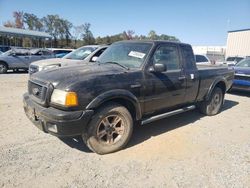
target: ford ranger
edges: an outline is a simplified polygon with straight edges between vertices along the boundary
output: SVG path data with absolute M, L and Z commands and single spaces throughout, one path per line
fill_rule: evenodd
M 209 67 L 197 68 L 192 48 L 189 44 L 164 41 L 123 41 L 114 43 L 101 55 L 96 63 L 67 67 L 63 67 L 40 72 L 30 76 L 28 83 L 28 92 L 24 94 L 24 109 L 27 116 L 38 128 L 45 132 L 57 136 L 72 136 L 81 135 L 87 146 L 93 151 L 99 154 L 105 154 L 117 151 L 124 147 L 128 142 L 132 134 L 134 124 L 139 124 L 143 125 L 166 117 L 197 108 L 203 113 L 210 116 L 215 115 L 220 112 L 224 100 L 224 96 L 228 89 L 231 87 L 234 75 L 233 71 L 225 67 Z

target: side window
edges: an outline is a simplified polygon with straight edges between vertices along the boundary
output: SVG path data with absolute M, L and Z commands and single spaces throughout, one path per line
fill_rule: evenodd
M 199 55 L 197 55 L 195 56 L 197 64 L 199 62 L 208 62 L 207 58 L 205 56 Z
M 93 57 L 98 57 L 107 49 L 105 48 L 104 48 L 100 50 L 93 55 L 91 59 L 91 62 L 95 61 L 93 59 L 92 61 Z
M 181 45 L 181 48 L 183 59 L 185 63 L 187 69 L 196 69 L 196 65 L 193 53 L 192 47 L 188 45 Z
M 153 62 L 154 64 L 158 63 L 165 64 L 167 70 L 176 70 L 180 69 L 181 65 L 180 66 L 180 61 L 178 53 L 178 50 L 176 46 L 162 45 L 155 51 L 153 58 Z
M 43 50 L 42 53 L 43 55 L 48 56 L 52 54 L 52 52 L 45 50 Z

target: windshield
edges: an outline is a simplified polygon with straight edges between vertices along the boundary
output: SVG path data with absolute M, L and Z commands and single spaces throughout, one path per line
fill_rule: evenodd
M 5 52 L 0 55 L 4 55 L 7 56 L 11 54 L 12 50 L 9 50 Z
M 234 61 L 238 62 L 242 60 L 243 59 L 245 58 L 239 57 L 229 57 L 225 60 L 228 61 Z
M 83 47 L 81 48 L 80 48 L 70 53 L 63 57 L 65 59 L 70 59 L 79 60 L 83 60 L 97 48 L 91 47 Z
M 98 62 L 101 63 L 106 63 L 115 62 L 125 67 L 132 68 L 138 68 L 141 66 L 153 44 L 149 43 L 139 43 L 123 42 L 121 43 L 115 43 L 105 50 L 103 54 L 98 58 Z
M 243 60 L 236 64 L 236 67 L 246 67 L 250 68 L 250 59 L 246 59 L 244 60 Z

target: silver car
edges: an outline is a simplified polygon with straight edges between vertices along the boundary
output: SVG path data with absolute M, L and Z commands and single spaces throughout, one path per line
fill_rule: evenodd
M 29 73 L 32 74 L 39 71 L 46 70 L 53 68 L 76 65 L 84 63 L 93 62 L 97 61 L 95 60 L 109 47 L 106 45 L 87 45 L 89 46 L 84 46 L 77 49 L 66 55 L 62 58 L 53 58 L 53 59 L 37 61 L 32 63 L 31 64 L 29 68 Z
M 53 58 L 54 56 L 53 52 L 50 51 L 46 49 L 32 49 L 18 48 L 14 48 L 0 55 L 0 74 L 6 73 L 8 70 L 12 70 L 17 71 L 20 69 L 24 70 L 28 70 L 29 69 L 29 65 L 33 62 L 36 61 L 43 59 Z

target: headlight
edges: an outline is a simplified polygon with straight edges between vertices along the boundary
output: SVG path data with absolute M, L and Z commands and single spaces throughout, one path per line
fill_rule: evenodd
M 76 93 L 74 92 L 68 92 L 56 89 L 55 89 L 52 94 L 51 99 L 51 101 L 52 103 L 62 105 L 68 107 L 77 106 L 78 104 L 78 98 Z
M 59 64 L 52 64 L 54 65 L 49 65 L 45 66 L 42 70 L 47 70 L 52 68 L 56 68 L 62 66 Z

